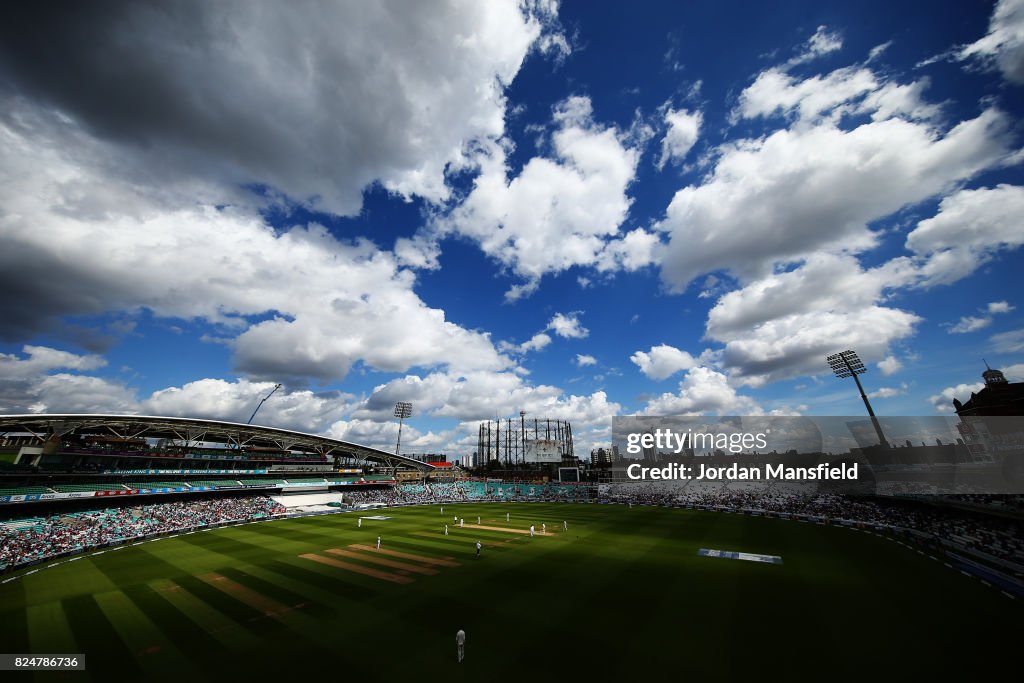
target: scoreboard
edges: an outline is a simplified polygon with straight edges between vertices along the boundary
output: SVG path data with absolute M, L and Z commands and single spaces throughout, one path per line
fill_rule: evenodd
M 563 446 L 561 442 L 553 440 L 542 439 L 526 440 L 524 452 L 524 461 L 528 463 L 557 463 L 562 461 L 562 456 Z

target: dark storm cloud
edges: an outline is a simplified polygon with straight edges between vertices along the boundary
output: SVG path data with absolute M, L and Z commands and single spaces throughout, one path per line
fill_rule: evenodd
M 110 348 L 94 334 L 88 333 L 77 327 L 59 322 L 60 316 L 98 313 L 103 310 L 103 300 L 115 294 L 115 290 L 106 287 L 92 275 L 87 264 L 74 264 L 8 240 L 0 251 L 0 316 L 5 322 L 0 328 L 0 340 L 11 342 L 24 340 L 41 333 L 54 333 L 64 337 L 77 337 L 76 341 L 93 352 Z
M 97 136 L 179 166 L 181 170 L 236 183 L 262 183 L 336 213 L 357 213 L 363 187 L 378 179 L 397 191 L 440 199 L 445 195 L 444 169 L 469 139 L 501 135 L 504 109 L 500 83 L 511 81 L 539 28 L 528 24 L 514 3 L 407 2 L 302 2 L 274 3 L 181 1 L 152 3 L 107 0 L 102 2 L 17 3 L 8 8 L 0 25 L 0 74 L 8 90 L 63 112 Z M 489 33 L 501 22 L 503 42 Z

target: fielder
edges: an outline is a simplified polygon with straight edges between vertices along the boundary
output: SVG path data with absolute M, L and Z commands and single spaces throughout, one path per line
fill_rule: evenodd
M 357 528 L 361 528 L 361 524 L 362 518 L 360 517 L 357 522 Z
M 506 515 L 506 522 L 508 523 L 510 520 L 510 516 L 509 518 L 510 513 L 507 512 Z
M 481 518 L 479 515 L 477 519 L 477 524 L 480 525 L 481 523 Z
M 459 522 L 460 529 L 464 527 L 464 519 L 460 519 Z
M 447 522 L 444 527 L 444 535 L 448 536 L 448 527 Z
M 379 549 L 380 549 L 381 545 L 381 537 L 379 536 L 377 537 L 376 548 Z
M 536 526 L 532 525 L 530 527 L 530 536 L 532 539 L 535 535 L 535 527 Z
M 542 533 L 546 533 L 546 523 L 542 523 Z
M 458 662 L 461 663 L 464 658 L 464 650 L 466 634 L 463 629 L 459 629 L 456 635 L 457 648 Z
M 563 530 L 566 531 L 567 531 L 567 521 L 563 521 Z
M 476 541 L 476 556 L 479 557 L 481 552 L 482 545 L 480 541 Z

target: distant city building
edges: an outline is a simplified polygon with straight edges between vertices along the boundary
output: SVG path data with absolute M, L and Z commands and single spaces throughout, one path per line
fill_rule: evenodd
M 642 452 L 644 461 L 655 462 L 658 460 L 658 454 L 654 446 L 652 446 L 643 448 Z M 651 436 L 650 443 L 654 443 L 654 434 L 648 431 L 647 434 Z
M 591 450 L 591 462 L 594 466 L 614 464 L 619 458 L 619 453 L 617 445 L 613 445 L 608 447 L 599 447 Z

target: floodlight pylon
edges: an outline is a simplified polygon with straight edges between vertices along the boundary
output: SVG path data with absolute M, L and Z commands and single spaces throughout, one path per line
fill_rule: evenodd
M 866 372 L 866 367 L 855 352 L 851 350 L 847 350 L 828 356 L 826 360 L 835 374 L 839 378 L 853 377 L 855 381 L 861 397 L 865 405 L 879 440 L 879 445 L 888 449 L 889 445 L 885 438 L 878 420 L 872 408 L 868 398 L 857 376 Z
M 394 416 L 400 419 L 400 425 L 397 438 L 395 456 L 400 455 L 400 443 L 403 421 L 412 415 L 412 406 L 411 402 L 406 402 L 397 402 L 394 411 Z

